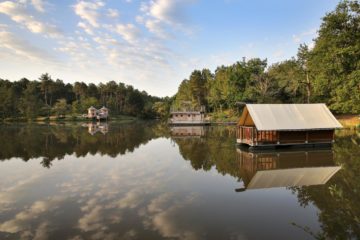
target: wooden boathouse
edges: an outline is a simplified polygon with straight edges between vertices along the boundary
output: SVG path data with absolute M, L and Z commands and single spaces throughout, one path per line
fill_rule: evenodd
M 168 123 L 171 125 L 207 125 L 211 123 L 206 119 L 206 113 L 205 108 L 206 107 L 202 106 L 198 109 L 191 108 L 171 109 L 170 114 L 170 118 Z
M 237 143 L 247 145 L 252 148 L 301 145 L 309 146 L 322 145 L 331 145 L 334 141 L 334 130 L 338 128 L 342 128 L 341 124 L 335 118 L 325 104 L 246 104 L 237 125 L 237 129 L 236 133 Z

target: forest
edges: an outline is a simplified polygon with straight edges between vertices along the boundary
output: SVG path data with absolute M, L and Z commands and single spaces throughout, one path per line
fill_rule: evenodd
M 335 114 L 358 114 L 360 110 L 360 4 L 356 1 L 341 1 L 334 11 L 328 13 L 324 16 L 317 36 L 312 47 L 305 44 L 299 44 L 297 55 L 290 59 L 269 65 L 266 59 L 253 58 L 248 60 L 244 58 L 229 66 L 220 66 L 213 72 L 208 69 L 195 70 L 190 74 L 189 78 L 182 81 L 176 94 L 171 97 L 161 98 L 152 96 L 131 86 L 113 81 L 96 85 L 92 83 L 77 82 L 70 84 L 59 79 L 53 80 L 50 75 L 46 73 L 41 75 L 38 80 L 29 80 L 25 78 L 18 81 L 12 81 L 0 79 L 0 119 L 15 118 L 33 119 L 39 116 L 48 117 L 54 115 L 59 116 L 70 115 L 74 116 L 86 113 L 86 109 L 91 106 L 98 107 L 105 106 L 109 108 L 112 116 L 121 115 L 129 115 L 144 118 L 166 118 L 169 113 L 170 107 L 181 107 L 185 104 L 194 107 L 205 106 L 208 112 L 214 115 L 218 114 L 238 116 L 238 102 L 255 103 L 326 103 Z
M 195 107 L 201 105 L 206 106 L 209 112 L 222 112 L 226 110 L 237 112 L 237 102 L 256 103 L 326 103 L 332 111 L 338 114 L 356 114 L 360 112 L 360 9 L 358 1 L 342 1 L 337 6 L 335 10 L 325 15 L 312 48 L 305 44 L 300 44 L 296 57 L 268 66 L 267 60 L 258 58 L 248 59 L 243 59 L 229 66 L 218 66 L 214 73 L 208 69 L 194 70 L 188 79 L 183 80 L 175 97 L 174 105 L 179 108 L 184 103 L 190 103 Z
M 141 92 L 129 85 L 112 81 L 102 84 L 96 85 L 91 83 L 87 84 L 83 82 L 76 82 L 73 84 L 65 84 L 61 79 L 53 80 L 49 74 L 45 73 L 40 76 L 39 80 L 31 81 L 25 78 L 14 82 L 0 79 L 0 118 L 17 118 L 33 119 L 39 116 L 43 116 L 48 117 L 53 115 L 58 116 L 63 116 L 68 114 L 75 116 L 87 113 L 87 109 L 91 106 L 98 107 L 105 106 L 109 108 L 112 116 L 121 115 L 127 115 L 145 118 L 153 118 L 156 114 L 153 108 L 153 104 L 161 100 L 160 98 L 149 95 L 144 91 Z

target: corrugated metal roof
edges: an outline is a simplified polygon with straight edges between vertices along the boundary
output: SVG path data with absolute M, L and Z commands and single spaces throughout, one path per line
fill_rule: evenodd
M 296 130 L 319 129 L 327 129 L 342 128 L 342 126 L 332 114 L 325 104 L 247 104 L 246 107 L 258 130 Z
M 334 166 L 330 167 L 318 167 L 304 168 L 284 169 L 268 170 L 262 171 L 258 171 L 248 184 L 247 189 L 253 189 L 268 188 L 281 187 L 302 186 L 317 185 L 324 184 L 337 172 L 342 168 L 339 166 Z

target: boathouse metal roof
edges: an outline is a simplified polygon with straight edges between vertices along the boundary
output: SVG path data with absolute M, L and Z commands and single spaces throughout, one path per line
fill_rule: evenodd
M 339 166 L 328 166 L 326 167 L 316 167 L 302 168 L 284 169 L 280 169 L 260 171 L 256 172 L 255 176 L 251 180 L 246 189 L 274 188 L 279 187 L 302 186 L 317 185 L 325 184 L 333 175 L 342 168 Z
M 248 113 L 251 117 L 258 131 L 281 130 L 314 130 L 342 128 L 342 126 L 336 119 L 325 104 L 318 104 L 246 104 L 243 115 Z M 244 122 L 246 117 L 242 116 L 239 122 L 241 126 Z

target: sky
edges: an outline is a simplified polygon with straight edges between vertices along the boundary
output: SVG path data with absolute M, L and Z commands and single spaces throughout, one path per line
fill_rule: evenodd
M 110 81 L 123 82 L 157 96 L 171 96 L 175 94 L 181 81 L 189 76 L 193 70 L 207 68 L 213 71 L 220 65 L 229 65 L 243 59 L 257 57 L 268 60 L 269 64 L 285 60 L 295 56 L 300 43 L 306 43 L 311 47 L 321 24 L 321 18 L 336 7 L 338 1 L 332 0 L 246 0 L 70 0 L 53 1 L 47 0 L 14 0 L 12 1 L 0 1 L 0 78 L 14 81 L 25 77 L 32 80 L 38 79 L 45 72 L 49 73 L 53 79 L 61 79 L 66 83 L 73 83 L 77 81 L 96 84 Z

